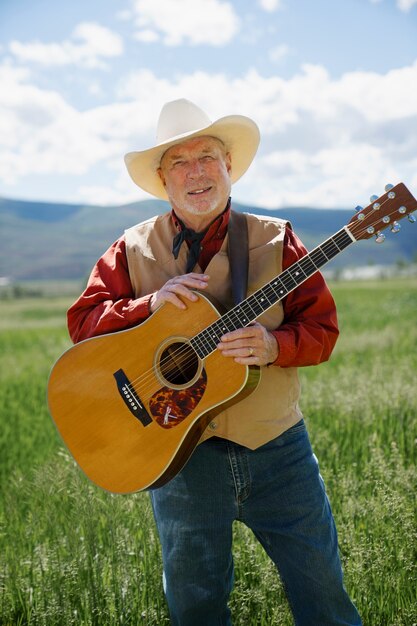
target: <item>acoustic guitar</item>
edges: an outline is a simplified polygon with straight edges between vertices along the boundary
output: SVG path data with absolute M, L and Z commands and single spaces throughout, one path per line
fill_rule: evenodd
M 404 184 L 388 185 L 382 197 L 371 196 L 371 203 L 365 208 L 358 207 L 352 219 L 335 234 L 222 316 L 212 303 L 202 294 L 182 312 L 167 302 L 142 324 L 130 329 L 85 340 L 72 347 L 61 356 L 52 369 L 48 386 L 48 397 L 50 412 L 60 434 L 79 466 L 92 481 L 104 489 L 116 493 L 128 493 L 159 487 L 169 481 L 186 463 L 210 421 L 230 404 L 239 402 L 256 388 L 261 375 L 261 368 L 237 364 L 233 359 L 224 357 L 216 348 L 223 333 L 247 326 L 305 281 L 329 261 L 356 241 L 375 237 L 379 243 L 384 237 L 383 230 L 390 226 L 394 233 L 400 229 L 399 221 L 406 216 L 413 222 L 417 203 Z

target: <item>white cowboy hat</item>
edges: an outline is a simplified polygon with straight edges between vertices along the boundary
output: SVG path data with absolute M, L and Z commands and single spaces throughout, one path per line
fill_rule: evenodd
M 232 183 L 236 182 L 245 172 L 250 165 L 256 153 L 260 139 L 259 128 L 250 118 L 239 115 L 226 116 L 212 123 L 204 111 L 185 98 L 166 103 L 161 111 L 157 128 L 157 146 L 145 150 L 126 154 L 124 158 L 128 171 L 133 181 L 141 188 L 160 199 L 168 200 L 166 192 L 157 172 L 162 157 L 166 150 L 173 145 L 198 136 L 210 136 L 215 137 L 222 141 L 227 151 L 231 153 L 231 161 L 232 165 L 231 178 Z

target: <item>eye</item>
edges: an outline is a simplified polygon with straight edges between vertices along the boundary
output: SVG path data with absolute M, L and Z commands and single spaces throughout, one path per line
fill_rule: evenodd
M 214 156 L 210 155 L 206 155 L 201 158 L 202 161 L 206 162 L 215 161 Z

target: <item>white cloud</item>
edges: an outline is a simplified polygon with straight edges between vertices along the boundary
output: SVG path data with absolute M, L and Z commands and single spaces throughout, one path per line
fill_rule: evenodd
M 255 184 L 258 191 L 253 201 L 259 205 L 273 207 L 285 205 L 347 206 L 365 202 L 371 193 L 381 193 L 384 184 L 404 179 L 411 184 L 416 177 L 417 153 L 417 63 L 409 67 L 393 70 L 384 75 L 361 72 L 351 72 L 333 81 L 322 67 L 305 66 L 302 73 L 289 80 L 266 79 L 254 73 L 251 79 L 251 93 L 258 94 L 260 101 L 257 106 L 252 104 L 247 110 L 259 123 L 263 140 L 259 156 L 243 181 L 236 186 L 236 191 L 248 199 Z
M 276 77 L 266 78 L 254 70 L 239 78 L 232 80 L 224 74 L 211 75 L 201 72 L 179 77 L 174 81 L 159 79 L 150 72 L 141 72 L 125 84 L 124 97 L 138 97 L 139 93 L 152 92 L 157 111 L 168 99 L 184 96 L 195 101 L 208 111 L 213 119 L 231 112 L 246 114 L 257 121 L 261 129 L 262 140 L 258 158 L 242 181 L 236 185 L 236 196 L 259 205 L 273 207 L 289 204 L 311 204 L 319 206 L 353 206 L 366 200 L 370 193 L 379 193 L 386 182 L 396 182 L 403 178 L 411 182 L 416 176 L 417 134 L 417 63 L 411 66 L 380 74 L 365 72 L 350 72 L 335 80 L 320 66 L 305 65 L 300 73 L 287 80 Z M 146 133 L 142 146 L 152 145 L 152 137 Z M 217 93 L 222 93 L 224 97 L 220 103 Z
M 417 4 L 417 0 L 397 0 L 397 5 L 400 10 L 404 12 L 406 12 L 410 11 L 413 6 Z
M 281 0 L 258 0 L 260 7 L 264 10 L 268 12 L 273 12 L 281 8 Z
M 150 40 L 154 41 L 157 33 L 165 45 L 176 46 L 183 44 L 197 45 L 204 44 L 219 46 L 226 44 L 235 36 L 239 28 L 239 19 L 231 3 L 218 0 L 179 0 L 134 0 L 133 6 L 136 16 L 137 38 L 143 41 Z
M 404 12 L 409 12 L 413 6 L 417 4 L 417 0 L 396 0 L 396 4 L 399 9 Z M 382 0 L 370 0 L 370 2 L 374 4 L 378 4 L 382 2 Z
M 146 199 L 149 199 L 149 195 L 137 188 L 126 185 L 127 179 L 125 174 L 117 183 L 110 185 L 83 185 L 79 187 L 78 192 L 79 201 L 87 204 L 100 205 L 105 206 L 126 204 Z
M 301 150 L 284 150 L 261 156 L 256 166 L 256 176 L 260 178 L 259 205 L 273 207 L 278 206 L 317 206 L 327 208 L 338 206 L 355 206 L 359 204 L 366 204 L 371 193 L 382 194 L 385 182 L 399 182 L 400 173 L 387 154 L 378 147 L 359 142 L 339 145 L 335 144 L 327 148 L 323 148 L 312 154 L 306 153 Z
M 153 43 L 159 40 L 159 36 L 157 32 L 155 30 L 149 29 L 145 29 L 138 31 L 135 36 L 136 39 L 141 42 L 146 43 Z
M 284 205 L 351 206 L 365 202 L 370 193 L 380 193 L 386 182 L 397 182 L 402 179 L 408 184 L 417 183 L 417 63 L 382 74 L 367 72 L 350 72 L 334 80 L 322 66 L 305 65 L 299 73 L 288 79 L 263 76 L 254 70 L 234 79 L 222 73 L 212 74 L 202 71 L 167 79 L 143 69 L 131 75 L 119 85 L 119 102 L 80 112 L 69 105 L 60 94 L 34 86 L 29 71 L 0 65 L 0 180 L 9 185 L 29 174 L 71 174 L 79 177 L 79 199 L 115 203 L 143 197 L 143 193 L 133 185 L 124 169 L 122 156 L 125 152 L 153 146 L 158 112 L 165 102 L 180 97 L 188 97 L 207 111 L 213 120 L 231 113 L 248 115 L 258 122 L 261 130 L 262 140 L 258 156 L 246 175 L 236 185 L 233 197 L 252 204 L 271 208 Z M 108 186 L 94 180 L 93 175 L 95 169 L 105 172 Z
M 70 39 L 57 43 L 46 43 L 35 41 L 24 43 L 14 40 L 9 45 L 9 50 L 19 61 L 27 63 L 36 63 L 46 66 L 80 65 L 92 68 L 103 67 L 102 59 L 114 57 L 121 55 L 123 51 L 123 45 L 121 37 L 107 28 L 93 22 L 85 22 L 77 25 L 72 34 Z
M 94 109 L 93 118 L 99 122 L 93 123 L 91 119 L 91 112 L 80 112 L 68 104 L 61 95 L 55 92 L 42 89 L 30 83 L 30 74 L 24 70 L 7 66 L 0 67 L 0 83 L 3 87 L 0 93 L 0 179 L 7 184 L 13 184 L 27 174 L 83 174 L 96 164 L 117 155 L 123 150 L 123 145 L 116 133 L 103 122 L 100 127 L 100 109 Z M 117 119 L 122 121 L 126 113 L 122 105 L 117 105 Z M 107 117 L 108 122 L 112 122 L 114 118 Z

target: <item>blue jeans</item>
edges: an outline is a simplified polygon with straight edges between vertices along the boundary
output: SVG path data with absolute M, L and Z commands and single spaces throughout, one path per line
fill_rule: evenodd
M 254 451 L 225 440 L 211 439 L 199 445 L 183 470 L 166 485 L 150 493 L 162 548 L 165 592 L 173 626 L 231 626 L 231 616 L 227 603 L 233 584 L 232 527 L 234 520 L 239 520 L 251 529 L 278 569 L 297 626 L 361 625 L 361 620 L 343 585 L 341 566 L 338 553 L 336 529 L 316 458 L 312 452 L 305 424 L 301 421 L 280 436 Z

